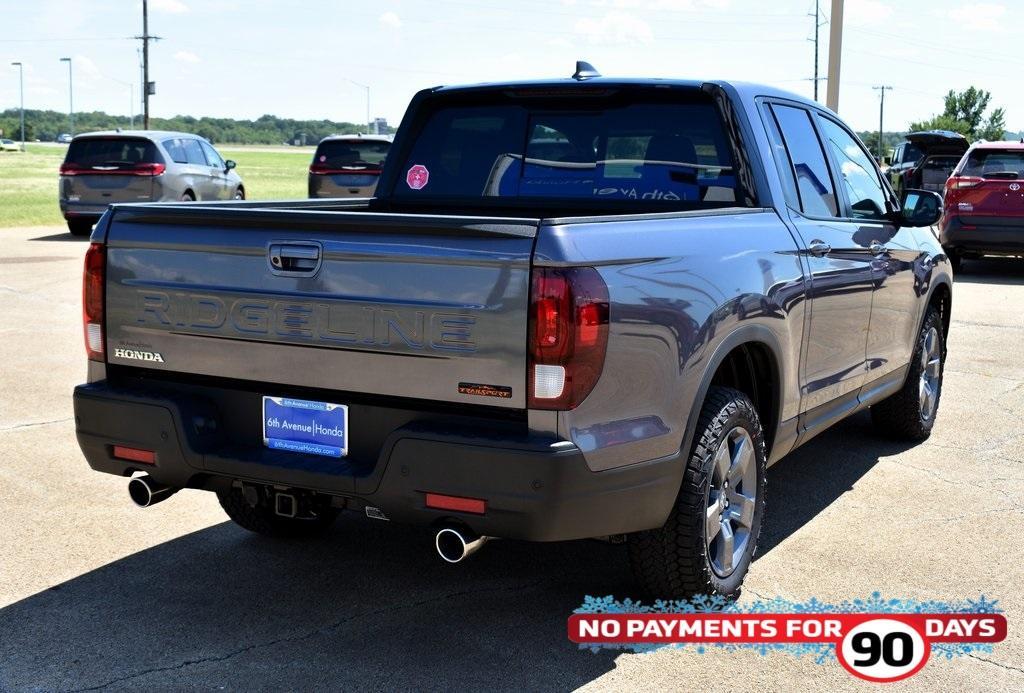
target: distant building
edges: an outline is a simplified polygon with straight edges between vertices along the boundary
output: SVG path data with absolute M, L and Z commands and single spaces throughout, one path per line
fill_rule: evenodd
M 373 134 L 385 134 L 388 132 L 389 128 L 386 118 L 381 117 L 377 117 L 369 124 L 370 132 Z

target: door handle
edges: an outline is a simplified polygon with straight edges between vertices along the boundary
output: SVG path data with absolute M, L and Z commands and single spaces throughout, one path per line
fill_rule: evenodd
M 877 241 L 871 241 L 869 248 L 872 254 L 879 256 L 889 251 L 884 245 Z
M 808 247 L 808 251 L 813 255 L 817 257 L 821 257 L 832 251 L 831 245 L 818 239 L 816 239 L 811 241 Z
M 270 245 L 268 252 L 268 257 L 272 269 L 280 272 L 312 274 L 319 268 L 321 257 L 321 250 L 319 244 L 293 244 L 275 243 Z

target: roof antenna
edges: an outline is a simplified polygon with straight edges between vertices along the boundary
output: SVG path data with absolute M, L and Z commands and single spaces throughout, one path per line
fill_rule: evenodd
M 599 72 L 589 63 L 585 61 L 577 61 L 575 72 L 572 76 L 572 79 L 579 81 L 583 81 L 592 78 L 601 76 Z

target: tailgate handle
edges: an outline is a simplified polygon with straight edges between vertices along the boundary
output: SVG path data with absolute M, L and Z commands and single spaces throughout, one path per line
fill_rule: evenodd
M 314 274 L 319 267 L 321 256 L 321 249 L 319 245 L 314 243 L 272 243 L 268 250 L 270 265 L 275 272 L 285 273 Z

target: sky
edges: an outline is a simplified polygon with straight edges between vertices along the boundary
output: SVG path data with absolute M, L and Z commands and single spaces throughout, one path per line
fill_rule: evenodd
M 738 79 L 769 84 L 812 96 L 814 0 L 301 0 L 150 0 L 150 33 L 163 38 L 151 46 L 151 79 L 157 83 L 150 114 L 255 118 L 267 113 L 283 117 L 365 122 L 368 85 L 371 115 L 397 125 L 411 96 L 421 88 L 443 84 L 569 76 L 577 59 L 589 60 L 605 75 Z M 846 0 L 839 113 L 857 130 L 878 129 L 880 84 L 894 87 L 885 97 L 885 130 L 904 130 L 909 122 L 941 112 L 944 93 L 972 85 L 991 91 L 993 106 L 1005 106 L 1009 130 L 1024 130 L 1024 90 L 1020 89 L 1020 28 L 1024 23 L 1022 0 Z M 141 0 L 0 0 L 0 110 L 18 106 L 18 70 L 9 62 L 24 62 L 25 108 L 68 110 L 68 70 L 61 56 L 73 59 L 75 111 L 139 112 L 140 74 L 137 35 L 142 33 Z M 821 26 L 820 75 L 827 73 L 829 26 Z M 828 18 L 832 0 L 821 0 L 822 22 Z M 818 91 L 823 102 L 827 85 L 822 80 Z

